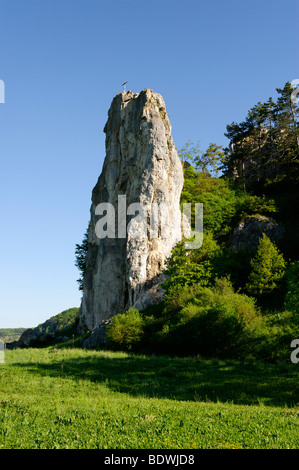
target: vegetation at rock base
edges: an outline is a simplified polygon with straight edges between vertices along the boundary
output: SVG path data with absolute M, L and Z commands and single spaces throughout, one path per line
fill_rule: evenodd
M 289 357 L 289 349 L 292 338 L 298 337 L 299 303 L 298 284 L 298 222 L 295 216 L 298 205 L 298 170 L 299 148 L 298 106 L 290 101 L 291 88 L 289 82 L 281 89 L 277 89 L 278 97 L 276 102 L 271 98 L 265 103 L 258 103 L 248 114 L 244 122 L 227 125 L 227 134 L 232 144 L 224 150 L 212 142 L 206 152 L 201 152 L 199 143 L 187 142 L 179 153 L 183 163 L 185 180 L 181 196 L 181 204 L 192 203 L 191 222 L 194 227 L 194 203 L 203 202 L 203 243 L 200 248 L 191 250 L 185 247 L 184 240 L 175 246 L 167 263 L 165 273 L 169 276 L 163 286 L 166 290 L 164 303 L 141 312 L 138 322 L 138 334 L 133 341 L 128 341 L 119 329 L 119 336 L 115 337 L 116 322 L 113 318 L 110 327 L 110 347 L 137 351 L 186 355 L 200 354 L 206 357 L 253 357 L 271 361 Z M 262 216 L 262 220 L 270 220 L 284 227 L 284 236 L 277 241 L 261 231 L 257 247 L 250 243 L 243 249 L 232 249 L 234 230 L 245 218 Z M 122 320 L 124 325 L 129 319 L 129 314 L 125 313 Z M 220 167 L 223 173 L 218 175 Z
M 130 350 L 134 345 L 140 341 L 143 335 L 143 320 L 139 312 L 136 308 L 130 307 L 125 315 L 121 314 L 115 315 L 113 321 L 113 328 L 107 328 L 107 336 L 108 340 L 112 343 L 117 343 L 122 348 Z

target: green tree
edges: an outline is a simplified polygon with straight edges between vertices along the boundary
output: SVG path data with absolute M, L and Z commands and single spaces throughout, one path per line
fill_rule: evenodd
M 291 101 L 292 86 L 288 81 L 283 88 L 276 88 L 278 96 L 276 103 L 271 97 L 264 103 L 260 102 L 248 111 L 247 117 L 240 123 L 233 123 L 227 126 L 225 135 L 230 141 L 229 147 L 225 149 L 224 166 L 224 174 L 229 174 L 234 176 L 244 190 L 254 183 L 259 183 L 267 180 L 276 182 L 286 179 L 290 181 L 296 181 L 298 177 L 299 147 L 299 128 L 298 124 L 299 106 Z
M 195 144 L 189 140 L 186 143 L 178 152 L 178 154 L 180 158 L 183 162 L 187 162 L 191 164 L 195 164 L 194 163 L 198 158 L 200 158 L 201 152 L 200 147 L 200 143 L 199 141 Z
M 201 151 L 199 142 L 195 144 L 189 140 L 182 148 L 179 152 L 179 156 L 183 162 L 190 162 L 198 171 L 202 171 L 204 177 L 206 178 L 213 175 L 217 176 L 224 159 L 224 152 L 221 145 L 217 145 L 216 143 L 210 143 L 206 151 L 204 152 Z
M 222 145 L 218 145 L 214 142 L 210 143 L 208 148 L 203 154 L 197 164 L 197 168 L 201 169 L 205 177 L 209 176 L 208 168 L 210 172 L 217 176 L 224 158 L 224 153 Z
M 123 314 L 118 314 L 113 316 L 110 324 L 107 328 L 107 338 L 109 342 L 117 348 L 125 350 L 131 350 L 135 348 L 142 339 L 144 332 L 143 318 L 140 313 L 136 308 L 131 307 Z
M 170 277 L 164 282 L 164 288 L 168 291 L 185 286 L 190 286 L 194 284 L 205 286 L 210 285 L 215 275 L 213 267 L 213 260 L 221 255 L 221 249 L 210 233 L 206 233 L 203 238 L 203 245 L 199 249 L 187 250 L 184 245 L 184 241 L 177 244 L 172 251 L 171 257 L 167 260 L 166 265 L 165 274 Z
M 284 277 L 286 264 L 282 254 L 279 251 L 275 245 L 264 233 L 260 240 L 256 254 L 250 263 L 252 269 L 247 282 L 246 286 L 248 293 L 258 297 L 265 294 L 269 294 L 278 287 L 279 287 L 283 277 Z
M 194 215 L 195 203 L 203 203 L 203 224 L 204 232 L 211 232 L 216 236 L 228 232 L 232 217 L 236 214 L 236 202 L 235 191 L 230 186 L 228 179 L 210 177 L 206 179 L 201 172 L 196 171 L 193 166 L 184 169 L 184 184 L 181 196 L 181 205 L 183 210 L 183 203 L 191 203 L 191 221 L 194 225 Z
M 86 270 L 86 260 L 89 243 L 88 245 L 88 228 L 85 233 L 81 244 L 76 244 L 75 253 L 75 265 L 79 270 L 81 274 L 80 278 L 77 281 L 77 282 L 79 286 L 79 290 L 83 290 L 83 285 L 84 277 Z

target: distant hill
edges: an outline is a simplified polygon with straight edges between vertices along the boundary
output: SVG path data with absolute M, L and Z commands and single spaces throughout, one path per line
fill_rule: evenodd
M 1 340 L 5 343 L 9 342 L 18 341 L 23 332 L 27 329 L 25 328 L 4 328 L 0 329 L 0 340 Z
M 54 316 L 47 320 L 43 323 L 38 325 L 33 331 L 38 331 L 42 334 L 54 334 L 55 336 L 63 334 L 66 335 L 69 330 L 73 329 L 74 325 L 76 321 L 79 317 L 79 308 L 70 308 Z
M 20 329 L 22 330 L 17 340 L 11 340 L 5 345 L 9 348 L 19 348 L 31 346 L 35 347 L 44 346 L 55 341 L 66 340 L 72 337 L 76 330 L 79 319 L 79 308 L 74 307 L 66 310 L 50 318 L 43 323 L 39 324 L 37 327 L 28 329 Z M 12 329 L 11 329 L 11 331 L 17 331 Z

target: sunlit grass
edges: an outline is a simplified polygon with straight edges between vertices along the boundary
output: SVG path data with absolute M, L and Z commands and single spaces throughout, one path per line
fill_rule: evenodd
M 6 350 L 5 364 L 0 364 L 0 448 L 135 448 L 168 449 L 223 448 L 227 449 L 248 448 L 299 448 L 299 413 L 298 372 L 295 365 L 285 366 L 266 365 L 259 363 L 242 363 L 234 361 L 202 360 L 198 358 L 178 358 L 146 356 L 106 351 L 87 351 L 80 349 L 49 349 Z

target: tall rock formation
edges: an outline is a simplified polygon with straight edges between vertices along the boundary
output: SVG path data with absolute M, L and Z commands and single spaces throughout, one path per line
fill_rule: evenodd
M 171 134 L 171 127 L 162 96 L 149 89 L 145 89 L 137 95 L 131 91 L 118 94 L 113 100 L 108 115 L 108 120 L 104 129 L 106 136 L 106 155 L 101 175 L 92 193 L 91 216 L 89 226 L 89 245 L 80 316 L 80 331 L 92 330 L 115 314 L 124 312 L 130 306 L 142 307 L 155 300 L 161 280 L 161 272 L 173 247 L 182 237 L 182 217 L 179 204 L 183 181 L 183 170 Z M 136 204 L 142 205 L 144 212 L 136 210 Z

